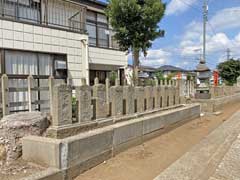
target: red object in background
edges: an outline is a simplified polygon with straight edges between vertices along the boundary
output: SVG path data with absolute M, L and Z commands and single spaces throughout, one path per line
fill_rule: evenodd
M 182 75 L 181 75 L 180 71 L 177 75 L 177 79 L 180 80 Z
M 214 79 L 214 86 L 218 86 L 218 81 L 219 75 L 218 71 L 214 71 L 213 73 Z

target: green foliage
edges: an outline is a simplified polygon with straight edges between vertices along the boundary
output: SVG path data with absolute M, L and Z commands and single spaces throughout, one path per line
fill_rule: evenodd
M 175 75 L 175 73 L 172 73 L 168 74 L 168 75 L 166 79 L 169 81 L 170 80 L 172 80 L 172 79 Z
M 187 74 L 187 80 L 192 80 L 192 78 L 191 74 Z
M 75 119 L 77 116 L 77 101 L 76 97 L 72 97 L 72 114 Z
M 226 81 L 226 84 L 230 85 L 234 85 L 232 84 L 236 83 L 237 77 L 239 77 L 240 75 L 240 60 L 236 60 L 232 59 L 231 60 L 220 63 L 217 68 L 218 68 L 220 76 L 221 76 L 224 81 Z
M 117 72 L 115 71 L 111 71 L 109 75 L 109 79 L 111 84 L 114 84 L 116 79 L 117 79 Z
M 144 85 L 147 86 L 154 86 L 155 84 L 154 80 L 150 79 L 145 79 L 144 81 Z
M 155 72 L 155 76 L 160 82 L 160 80 L 164 80 L 165 79 L 163 75 L 163 73 L 160 69 L 159 71 Z
M 136 52 L 143 51 L 146 56 L 147 49 L 151 47 L 152 41 L 161 36 L 165 33 L 161 29 L 160 31 L 158 24 L 162 18 L 164 14 L 166 5 L 160 0 L 109 0 L 109 4 L 105 12 L 110 21 L 111 26 L 113 27 L 114 31 L 116 31 L 115 38 L 118 42 L 122 50 L 127 50 L 131 49 Z

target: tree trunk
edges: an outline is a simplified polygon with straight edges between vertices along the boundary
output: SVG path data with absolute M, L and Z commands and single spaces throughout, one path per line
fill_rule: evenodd
M 138 84 L 139 78 L 138 80 L 139 68 L 139 50 L 133 50 L 133 82 L 136 87 Z

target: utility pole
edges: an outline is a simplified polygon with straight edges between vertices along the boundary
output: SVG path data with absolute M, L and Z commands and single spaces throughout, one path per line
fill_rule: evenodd
M 203 9 L 203 52 L 202 63 L 205 64 L 206 62 L 206 24 L 208 19 L 207 15 L 208 17 L 208 9 L 207 0 L 204 0 Z
M 231 60 L 230 59 L 230 55 L 231 51 L 228 47 L 226 52 L 227 54 L 227 61 Z

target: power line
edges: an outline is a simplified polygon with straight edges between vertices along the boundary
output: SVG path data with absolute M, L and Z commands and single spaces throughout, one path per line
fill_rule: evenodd
M 192 5 L 193 4 L 187 3 L 187 2 L 183 0 L 179 0 L 179 1 L 188 6 L 191 7 L 199 12 L 203 12 L 197 7 Z

